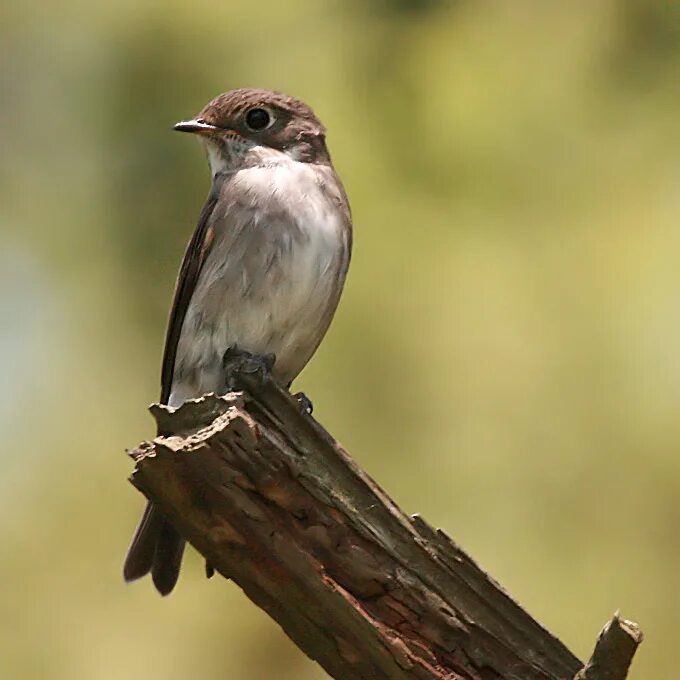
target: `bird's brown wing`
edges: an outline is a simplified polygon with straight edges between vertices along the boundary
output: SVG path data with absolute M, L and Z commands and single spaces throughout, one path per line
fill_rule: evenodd
M 156 506 L 149 502 L 129 548 L 124 567 L 125 581 L 135 580 L 151 572 L 155 586 L 164 596 L 173 589 L 178 578 L 185 541 L 165 519 Z M 212 192 L 204 206 L 184 256 L 177 281 L 167 329 L 161 376 L 161 403 L 167 404 L 171 391 L 177 347 L 187 309 L 212 242 L 211 218 L 217 199 Z
M 186 250 L 178 276 L 167 328 L 161 374 L 161 403 L 167 404 L 170 396 L 178 343 L 186 313 L 203 265 L 209 252 L 212 241 L 211 216 L 217 201 L 217 196 L 211 192 L 203 208 L 194 232 Z

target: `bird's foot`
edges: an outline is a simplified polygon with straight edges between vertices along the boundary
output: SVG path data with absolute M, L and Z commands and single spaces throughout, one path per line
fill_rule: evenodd
M 205 568 L 206 578 L 210 579 L 214 576 L 215 572 L 215 570 L 213 566 L 207 561 L 205 563 Z
M 299 392 L 292 395 L 294 399 L 296 399 L 301 412 L 310 415 L 313 413 L 313 405 L 312 401 L 308 398 L 304 392 Z
M 242 350 L 235 346 L 231 346 L 225 351 L 222 361 L 225 379 L 225 391 L 231 391 L 237 387 L 237 376 L 240 374 L 252 375 L 262 384 L 271 379 L 271 374 L 276 358 L 274 354 L 256 355 L 246 351 Z

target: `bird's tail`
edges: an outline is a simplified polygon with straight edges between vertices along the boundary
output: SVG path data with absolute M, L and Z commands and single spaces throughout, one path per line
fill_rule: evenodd
M 172 591 L 178 579 L 185 542 L 152 503 L 148 503 L 135 533 L 125 561 L 123 572 L 125 580 L 129 582 L 142 577 L 151 572 L 154 585 L 161 595 L 167 595 Z

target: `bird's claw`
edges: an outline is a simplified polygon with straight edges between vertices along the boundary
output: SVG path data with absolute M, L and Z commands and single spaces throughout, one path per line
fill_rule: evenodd
M 313 405 L 312 401 L 308 398 L 304 392 L 299 392 L 292 395 L 297 402 L 301 412 L 310 415 L 313 413 Z
M 253 375 L 262 385 L 271 379 L 271 374 L 276 358 L 275 354 L 256 355 L 240 349 L 235 346 L 231 346 L 225 351 L 222 361 L 225 379 L 225 390 L 230 391 L 236 388 L 237 376 L 240 374 Z

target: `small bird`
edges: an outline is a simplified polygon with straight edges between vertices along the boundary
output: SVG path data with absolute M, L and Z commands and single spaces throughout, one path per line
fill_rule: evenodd
M 235 89 L 212 99 L 194 119 L 176 124 L 173 129 L 197 135 L 205 147 L 212 177 L 211 188 L 186 251 L 179 273 L 167 329 L 161 376 L 161 403 L 175 406 L 207 392 L 227 392 L 224 360 L 230 352 L 239 351 L 263 360 L 273 380 L 287 388 L 312 357 L 332 321 L 343 288 L 351 254 L 352 228 L 350 209 L 343 186 L 335 172 L 326 146 L 325 129 L 308 105 L 293 97 L 262 89 Z M 129 582 L 151 573 L 156 588 L 163 595 L 170 594 L 178 579 L 185 542 L 155 506 L 149 502 L 133 538 L 124 566 L 124 579 Z

